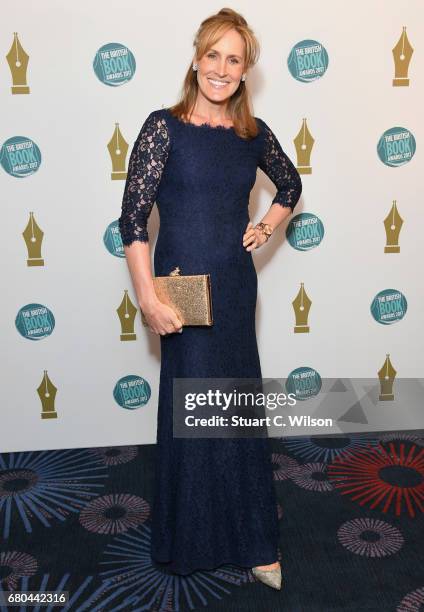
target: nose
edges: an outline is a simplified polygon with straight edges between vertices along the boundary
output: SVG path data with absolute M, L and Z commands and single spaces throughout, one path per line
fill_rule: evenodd
M 226 74 L 225 62 L 225 58 L 222 58 L 219 67 L 219 73 L 218 73 L 220 78 L 223 78 Z

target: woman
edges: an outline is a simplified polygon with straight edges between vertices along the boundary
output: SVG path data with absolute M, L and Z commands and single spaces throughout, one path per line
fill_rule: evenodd
M 193 439 L 173 438 L 172 417 L 173 377 L 262 377 L 255 331 L 257 277 L 251 251 L 263 245 L 273 230 L 291 213 L 301 194 L 301 181 L 298 173 L 267 124 L 250 114 L 245 75 L 258 58 L 258 42 L 242 16 L 230 9 L 223 9 L 202 22 L 194 42 L 195 55 L 186 75 L 181 100 L 173 107 L 154 110 L 146 119 L 134 144 L 130 159 L 119 224 L 127 261 L 139 303 L 151 331 L 160 335 L 161 356 L 154 497 L 153 501 L 151 555 L 153 563 L 174 573 L 187 574 L 199 569 L 212 569 L 227 563 L 251 568 L 256 577 L 274 588 L 281 588 L 281 570 L 278 558 L 278 522 L 269 443 L 268 438 L 228 439 Z M 173 309 L 158 300 L 153 288 L 147 222 L 155 200 L 159 209 L 160 227 L 154 255 L 155 276 L 168 275 L 177 265 L 183 275 L 210 273 L 214 326 L 184 327 Z M 261 223 L 254 227 L 248 216 L 249 194 L 256 180 L 257 167 L 261 168 L 279 189 Z

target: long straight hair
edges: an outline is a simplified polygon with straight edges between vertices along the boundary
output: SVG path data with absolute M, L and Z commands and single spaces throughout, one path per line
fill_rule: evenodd
M 244 72 L 256 63 L 259 57 L 259 45 L 258 40 L 242 15 L 229 8 L 223 8 L 218 13 L 207 18 L 202 22 L 195 36 L 193 44 L 196 53 L 195 57 L 200 59 L 229 29 L 235 29 L 241 36 L 245 43 Z M 235 132 L 242 138 L 252 138 L 257 136 L 259 130 L 251 110 L 250 97 L 244 81 L 240 81 L 239 87 L 230 98 L 228 102 L 228 112 L 234 127 Z M 198 91 L 197 72 L 192 69 L 191 61 L 184 79 L 179 101 L 169 109 L 173 115 L 183 121 L 190 117 L 197 99 Z

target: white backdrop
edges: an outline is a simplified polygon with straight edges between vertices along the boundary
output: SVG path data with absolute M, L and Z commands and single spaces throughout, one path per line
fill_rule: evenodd
M 136 341 L 122 341 L 118 308 L 126 291 L 137 306 L 125 259 L 110 252 L 103 239 L 108 226 L 119 219 L 124 180 L 111 180 L 112 163 L 107 148 L 117 121 L 130 150 L 144 120 L 151 111 L 175 103 L 193 52 L 192 39 L 202 19 L 226 5 L 214 2 L 156 3 L 127 0 L 118 4 L 95 0 L 79 3 L 54 0 L 3 3 L 0 37 L 3 49 L 0 64 L 1 144 L 16 136 L 26 136 L 38 145 L 42 157 L 38 171 L 21 179 L 0 168 L 3 216 L 2 385 L 3 391 L 0 452 L 156 442 L 156 417 L 160 359 L 159 338 L 143 328 L 139 312 L 135 319 Z M 263 377 L 286 377 L 296 368 L 313 368 L 323 377 L 376 377 L 388 353 L 399 377 L 420 377 L 423 373 L 423 296 L 421 239 L 424 219 L 422 176 L 423 123 L 418 111 L 423 106 L 424 40 L 423 8 L 420 2 L 366 1 L 339 4 L 331 1 L 292 3 L 243 1 L 228 5 L 244 14 L 262 44 L 260 61 L 247 78 L 255 113 L 272 127 L 290 158 L 297 164 L 294 140 L 305 118 L 315 142 L 310 159 L 312 174 L 302 175 L 303 195 L 294 212 L 318 215 L 326 232 L 320 245 L 305 252 L 292 247 L 285 237 L 286 222 L 279 227 L 268 244 L 253 254 L 258 276 L 257 332 Z M 109 87 L 98 79 L 93 68 L 93 58 L 102 45 L 119 42 L 132 51 L 137 64 L 133 78 L 121 86 Z M 286 62 L 292 48 L 305 39 L 319 41 L 328 52 L 328 68 L 321 78 L 305 83 L 293 77 Z M 391 168 L 377 156 L 377 144 L 383 133 L 397 125 L 409 129 L 415 138 L 416 151 L 410 162 Z M 35 342 L 22 334 L 15 319 L 27 304 L 45 304 L 56 319 L 53 331 Z M 390 326 L 376 322 L 369 310 L 375 294 L 390 287 L 402 292 L 409 306 L 404 317 Z M 131 374 L 141 377 L 150 384 L 151 396 L 145 404 L 129 411 L 115 400 L 113 392 L 119 380 Z M 12 74 L 5 57 L 12 47 L 14 31 L 29 57 L 27 77 L 30 94 L 11 94 Z M 408 71 L 409 85 L 395 88 L 392 49 L 401 37 L 403 25 L 414 51 Z M 251 221 L 258 222 L 269 207 L 276 188 L 260 169 L 250 200 Z M 41 252 L 45 265 L 27 266 L 28 250 L 22 235 L 32 213 L 44 234 Z M 391 210 L 393 199 L 404 222 L 399 239 L 400 253 L 385 253 L 384 220 Z M 302 281 L 312 302 L 309 318 L 310 333 L 294 333 L 294 301 Z M 43 406 L 37 391 L 46 371 L 57 392 L 53 402 L 57 418 L 41 418 Z M 154 206 L 149 223 L 152 256 L 158 228 L 158 212 Z

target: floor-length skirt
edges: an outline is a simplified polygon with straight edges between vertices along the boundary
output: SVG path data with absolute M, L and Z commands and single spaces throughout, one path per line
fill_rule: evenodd
M 234 377 L 261 378 L 261 370 L 255 327 L 255 317 L 257 293 L 257 276 L 251 252 L 238 249 L 236 261 L 219 266 L 212 257 L 183 262 L 182 274 L 210 273 L 214 322 L 212 327 L 184 327 L 183 332 L 161 337 L 161 358 L 154 491 L 152 510 L 152 529 L 151 552 L 152 560 L 172 572 L 184 575 L 196 570 L 213 569 L 228 563 L 247 568 L 274 563 L 277 559 L 278 543 L 278 518 L 271 460 L 270 440 L 266 438 L 173 438 L 173 377 L 207 378 L 212 377 Z M 155 275 L 169 274 L 169 262 L 158 249 L 155 256 Z M 238 239 L 241 243 L 244 224 L 240 224 Z

